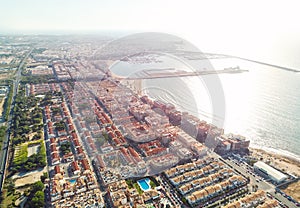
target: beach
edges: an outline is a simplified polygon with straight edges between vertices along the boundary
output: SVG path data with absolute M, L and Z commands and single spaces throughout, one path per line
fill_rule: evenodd
M 300 180 L 297 180 L 299 181 L 290 184 L 286 187 L 281 190 L 287 194 L 287 195 L 291 196 L 296 200 L 299 202 L 300 202 Z
M 278 154 L 260 149 L 254 148 L 250 148 L 250 150 L 251 156 L 259 160 L 261 160 L 282 171 L 282 172 L 291 174 L 297 177 L 300 177 L 300 161 L 294 158 L 283 155 Z M 281 188 L 282 191 L 286 194 L 293 197 L 293 198 L 299 202 L 300 202 L 300 180 L 293 182 Z
M 236 66 L 250 71 L 244 73 L 230 74 L 209 75 L 194 77 L 155 79 L 147 79 L 142 82 L 142 92 L 154 100 L 158 100 L 175 105 L 178 110 L 187 112 L 199 118 L 224 129 L 226 133 L 233 133 L 242 135 L 246 137 L 251 141 L 250 146 L 272 151 L 289 156 L 294 156 L 300 160 L 299 151 L 300 141 L 298 137 L 300 133 L 300 104 L 300 90 L 299 79 L 300 73 L 296 73 L 261 64 L 251 62 L 235 58 L 213 59 L 208 61 L 217 69 L 221 69 Z M 178 69 L 183 69 L 184 65 L 176 59 L 164 58 L 163 63 L 133 64 L 126 62 L 119 62 L 110 68 L 113 73 L 122 76 L 133 76 L 137 70 L 142 69 L 164 68 L 171 67 Z M 205 67 L 208 60 L 197 60 L 198 68 Z M 219 87 L 215 85 L 217 77 L 219 81 Z M 279 83 L 285 83 L 285 88 L 277 84 Z M 214 86 L 211 90 L 206 86 Z
M 293 158 L 287 156 L 274 153 L 265 151 L 265 150 L 254 148 L 250 148 L 251 155 L 259 160 L 262 159 L 262 161 L 263 161 L 280 170 L 286 173 L 288 173 L 299 177 L 300 175 L 300 162 L 297 160 Z

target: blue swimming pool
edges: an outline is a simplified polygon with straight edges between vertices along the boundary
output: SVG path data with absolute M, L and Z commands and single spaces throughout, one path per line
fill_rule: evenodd
M 77 179 L 71 179 L 68 181 L 72 184 L 75 184 L 76 180 Z
M 142 179 L 138 181 L 137 182 L 142 190 L 145 191 L 149 190 L 150 188 L 151 190 L 151 187 L 149 183 L 150 181 L 150 179 L 146 178 L 144 179 Z

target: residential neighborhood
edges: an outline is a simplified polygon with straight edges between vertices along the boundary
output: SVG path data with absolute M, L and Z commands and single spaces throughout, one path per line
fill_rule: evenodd
M 250 146 L 250 139 L 242 135 L 225 132 L 224 129 L 179 108 L 174 104 L 150 96 L 138 89 L 138 82 L 115 75 L 105 66 L 119 58 L 117 53 L 113 56 L 115 49 L 104 55 L 103 62 L 89 60 L 106 39 L 92 40 L 88 43 L 67 37 L 45 44 L 52 38 L 36 36 L 36 40 L 26 36 L 6 41 L 6 45 L 0 48 L 0 52 L 10 53 L 2 58 L 2 64 L 15 65 L 13 76 L 10 72 L 5 72 L 13 81 L 3 81 L 0 88 L 3 101 L 1 139 L 2 149 L 1 184 L 1 207 L 84 207 L 88 208 L 105 207 L 198 207 L 255 207 L 259 208 L 270 207 L 299 207 L 296 196 L 287 195 L 284 190 L 292 184 L 299 183 L 299 176 L 290 170 L 284 170 L 269 158 L 256 156 Z M 150 58 L 144 60 L 142 55 L 137 61 L 142 62 L 149 62 Z

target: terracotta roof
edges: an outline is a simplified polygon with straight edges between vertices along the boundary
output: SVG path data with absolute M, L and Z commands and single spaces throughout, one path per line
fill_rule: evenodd
M 61 173 L 60 168 L 57 164 L 54 168 L 55 174 Z
M 74 160 L 71 164 L 73 171 L 80 170 L 80 169 L 77 162 L 75 161 Z
M 88 163 L 87 159 L 82 159 L 84 160 L 81 160 L 82 165 L 85 171 L 86 170 L 90 170 L 90 167 Z

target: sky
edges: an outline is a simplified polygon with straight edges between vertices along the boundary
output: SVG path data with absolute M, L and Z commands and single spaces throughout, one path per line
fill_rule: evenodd
M 164 32 L 174 34 L 186 39 L 198 46 L 204 51 L 226 52 L 237 56 L 242 50 L 247 56 L 247 53 L 266 53 L 256 49 L 259 47 L 271 52 L 280 46 L 296 52 L 300 47 L 299 35 L 300 33 L 299 14 L 300 1 L 276 1 L 260 0 L 242 1 L 234 0 L 220 1 L 213 0 L 207 1 L 193 0 L 125 0 L 14 0 L 0 0 L 0 33 L 26 33 L 56 31 L 68 31 L 72 33 L 87 31 L 108 30 L 124 30 L 135 31 Z

